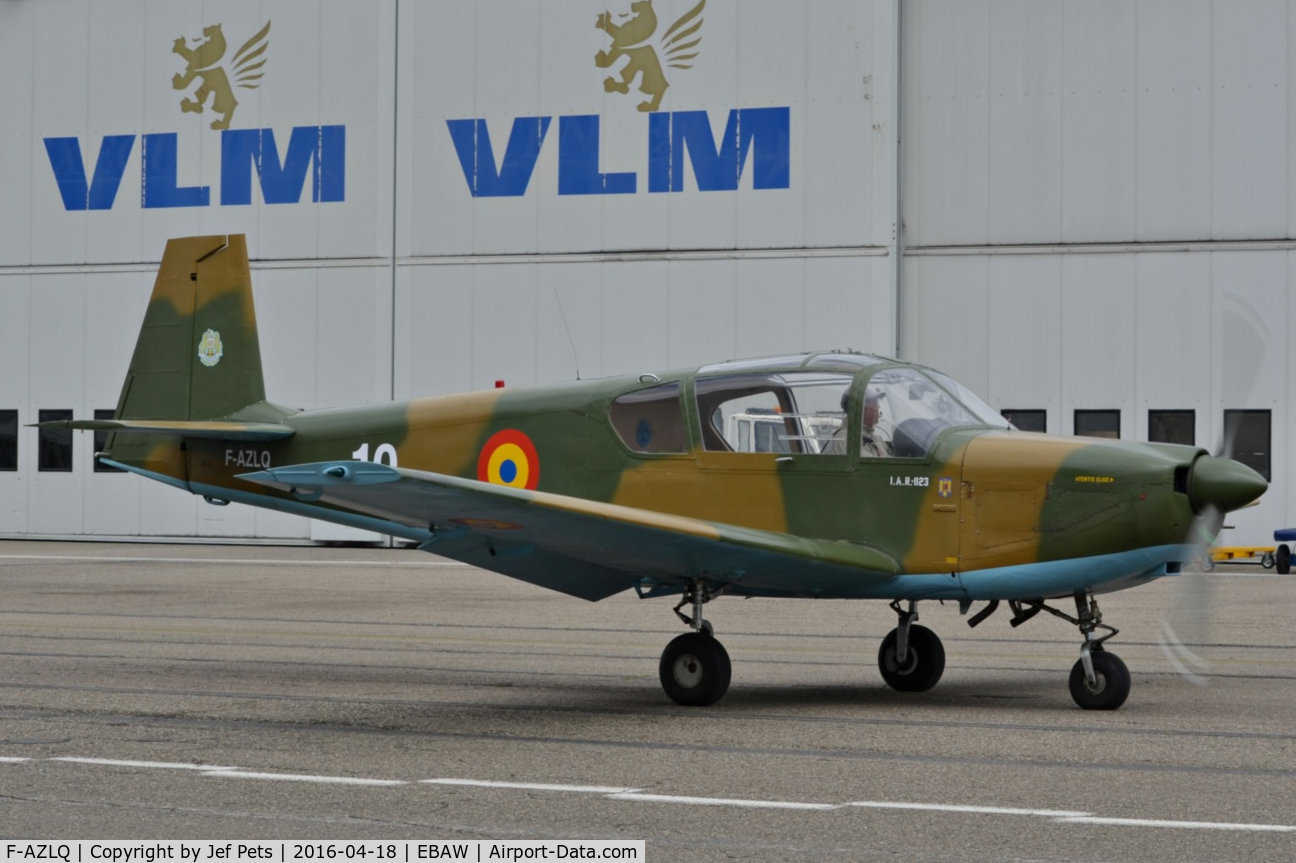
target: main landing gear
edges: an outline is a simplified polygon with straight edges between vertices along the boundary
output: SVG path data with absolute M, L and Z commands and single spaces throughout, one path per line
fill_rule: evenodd
M 915 625 L 918 615 L 915 601 L 909 601 L 907 610 L 903 610 L 898 599 L 889 605 L 899 616 L 899 624 L 883 639 L 878 656 L 879 669 L 885 682 L 895 690 L 903 692 L 916 692 L 927 691 L 936 685 L 943 673 L 945 665 L 945 652 L 939 637 L 927 627 Z
M 675 612 L 693 631 L 680 635 L 667 644 L 659 663 L 659 675 L 662 686 L 667 695 L 678 704 L 688 706 L 706 706 L 715 703 L 728 691 L 731 675 L 731 663 L 724 646 L 714 637 L 712 625 L 704 619 L 702 609 L 704 604 L 721 593 L 711 588 L 700 579 L 694 579 L 686 589 L 680 603 L 674 608 Z M 692 605 L 692 616 L 686 615 L 680 610 L 687 605 Z

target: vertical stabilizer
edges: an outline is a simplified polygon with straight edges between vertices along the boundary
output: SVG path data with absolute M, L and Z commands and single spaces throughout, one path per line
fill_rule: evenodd
M 168 240 L 115 416 L 123 420 L 207 420 L 225 418 L 266 399 L 245 239 L 244 235 L 218 235 Z

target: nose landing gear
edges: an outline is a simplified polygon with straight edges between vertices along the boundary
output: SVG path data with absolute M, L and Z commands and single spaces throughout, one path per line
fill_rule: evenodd
M 1043 610 L 1078 627 L 1084 639 L 1080 651 L 1080 657 L 1070 671 L 1069 686 L 1074 702 L 1083 709 L 1098 710 L 1114 710 L 1120 707 L 1128 697 L 1131 685 L 1129 672 L 1124 662 L 1116 655 L 1105 650 L 1104 643 L 1118 633 L 1117 629 L 1102 622 L 1102 616 L 1096 600 L 1085 591 L 1074 592 L 1076 616 L 1069 615 L 1040 601 L 1030 602 L 1011 601 L 1010 605 L 1015 613 L 1011 625 L 1016 626 Z M 1107 633 L 1095 638 L 1095 632 L 1100 629 Z
M 1111 710 L 1119 708 L 1128 696 L 1131 684 L 1128 669 L 1119 657 L 1104 650 L 1103 643 L 1117 633 L 1116 629 L 1102 623 L 1102 617 L 1095 598 L 1085 596 L 1084 591 L 1077 591 L 1074 596 L 1078 616 L 1072 622 L 1077 624 L 1084 638 L 1080 658 L 1072 669 L 1069 680 L 1070 691 L 1075 702 L 1084 709 Z M 1100 627 L 1109 632 L 1100 638 L 1094 638 L 1094 631 Z

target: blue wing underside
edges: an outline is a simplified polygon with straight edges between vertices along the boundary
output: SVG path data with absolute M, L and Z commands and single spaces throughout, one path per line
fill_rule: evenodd
M 789 536 L 546 493 L 515 489 L 444 475 L 363 462 L 330 462 L 266 469 L 239 478 L 291 494 L 298 500 L 323 503 L 431 533 L 421 547 L 435 554 L 588 600 L 598 600 L 637 586 L 641 592 L 673 592 L 697 578 L 737 596 L 876 596 L 899 572 L 895 561 L 880 551 L 857 545 Z

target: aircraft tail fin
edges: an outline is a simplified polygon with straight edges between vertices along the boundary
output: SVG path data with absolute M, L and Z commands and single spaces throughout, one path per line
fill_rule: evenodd
M 217 235 L 168 240 L 113 419 L 39 422 L 36 427 L 110 432 L 102 457 L 113 466 L 147 474 L 187 489 L 188 476 L 187 439 L 266 442 L 291 437 L 295 431 L 281 421 L 296 412 L 266 401 L 245 236 Z
M 265 395 L 245 236 L 241 235 L 216 235 L 168 240 L 115 415 L 118 420 L 191 420 L 242 419 L 240 413 L 263 404 Z

